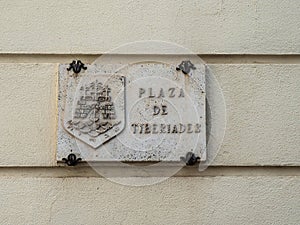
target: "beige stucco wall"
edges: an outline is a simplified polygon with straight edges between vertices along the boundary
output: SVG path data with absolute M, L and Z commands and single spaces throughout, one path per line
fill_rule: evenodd
M 12 0 L 2 2 L 0 17 L 1 34 L 0 39 L 0 156 L 0 224 L 300 224 L 300 218 L 300 99 L 300 1 L 288 0 L 268 0 L 238 1 L 234 0 L 168 1 L 123 0 L 117 1 L 26 1 Z M 223 91 L 227 112 L 226 134 L 219 153 L 211 168 L 200 174 L 194 167 L 182 169 L 177 175 L 163 182 L 152 186 L 130 187 L 111 182 L 87 168 L 69 168 L 59 167 L 56 162 L 56 125 L 57 73 L 58 63 L 68 63 L 76 57 L 89 64 L 104 52 L 128 42 L 148 39 L 175 42 L 188 48 L 198 54 L 209 64 Z

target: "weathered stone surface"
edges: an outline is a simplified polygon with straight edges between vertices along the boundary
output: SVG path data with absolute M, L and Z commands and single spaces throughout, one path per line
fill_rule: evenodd
M 170 65 L 162 63 L 142 62 L 125 66 L 121 65 L 89 65 L 87 70 L 76 75 L 66 69 L 68 65 L 60 65 L 59 82 L 59 93 L 58 146 L 57 159 L 60 161 L 72 153 L 86 161 L 180 161 L 188 152 L 192 152 L 204 162 L 206 158 L 205 105 L 205 73 L 206 69 L 204 65 L 192 64 L 184 70 L 186 62 L 179 65 Z

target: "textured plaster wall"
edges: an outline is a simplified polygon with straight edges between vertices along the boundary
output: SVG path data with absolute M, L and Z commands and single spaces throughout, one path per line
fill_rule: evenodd
M 1 30 L 0 43 L 0 156 L 0 224 L 300 224 L 300 148 L 300 1 L 289 0 L 239 1 L 234 0 L 166 1 L 127 0 L 123 1 L 37 1 L 3 0 L 1 4 L 0 23 Z M 202 176 L 192 169 L 185 169 L 174 177 L 154 186 L 130 187 L 116 184 L 85 170 L 73 168 L 60 168 L 56 162 L 56 121 L 57 75 L 58 63 L 65 63 L 74 58 L 86 59 L 91 62 L 100 54 L 127 42 L 149 39 L 175 42 L 188 48 L 206 59 L 222 88 L 227 108 L 227 124 L 225 138 L 214 164 L 217 169 L 210 169 Z
M 300 208 L 299 203 L 300 193 L 299 195 L 300 181 L 299 177 L 214 177 L 204 178 L 198 177 L 172 178 L 165 182 L 158 185 L 141 187 L 128 187 L 112 183 L 102 178 L 20 178 L 6 177 L 1 180 L 0 187 L 2 191 L 1 198 L 1 224 L 139 224 L 299 224 Z

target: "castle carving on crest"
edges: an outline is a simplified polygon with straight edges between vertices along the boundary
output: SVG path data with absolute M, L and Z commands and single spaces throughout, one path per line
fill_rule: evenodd
M 69 121 L 69 129 L 74 129 L 79 131 L 79 135 L 82 133 L 87 134 L 92 137 L 96 137 L 102 134 L 111 129 L 115 126 L 121 122 L 116 121 L 116 116 L 114 104 L 112 100 L 111 94 L 111 90 L 108 85 L 104 85 L 97 80 L 88 84 L 81 86 L 79 92 L 79 96 L 74 113 L 73 120 Z

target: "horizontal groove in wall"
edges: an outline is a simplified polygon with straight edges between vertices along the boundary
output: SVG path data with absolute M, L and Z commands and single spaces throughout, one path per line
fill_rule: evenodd
M 106 166 L 93 168 L 83 165 L 72 167 L 63 166 L 59 167 L 4 167 L 0 168 L 0 177 L 25 177 L 48 178 L 80 177 L 103 177 L 101 174 L 105 174 L 107 175 L 104 177 L 166 177 L 166 173 L 163 171 L 167 168 L 161 167 L 154 168 L 151 172 L 139 173 L 144 169 L 137 167 L 133 167 L 129 169 L 121 166 Z M 199 172 L 196 166 L 184 167 L 173 176 L 178 177 L 207 177 L 230 176 L 241 176 L 245 177 L 266 176 L 300 176 L 300 167 L 273 167 L 267 166 L 263 167 L 253 166 L 248 167 L 234 166 L 227 166 L 223 167 L 219 166 L 210 167 L 203 172 Z M 138 176 L 135 171 L 139 170 Z M 102 171 L 100 174 L 95 171 Z
M 300 55 L 295 54 L 279 55 L 253 55 L 249 54 L 245 55 L 233 54 L 223 54 L 217 55 L 213 54 L 209 55 L 203 55 L 199 55 L 206 63 L 213 64 L 300 64 Z M 78 59 L 82 60 L 84 63 L 90 64 L 101 55 L 93 54 L 0 54 L 0 63 L 70 63 L 71 60 Z M 126 57 L 127 55 L 122 56 Z

